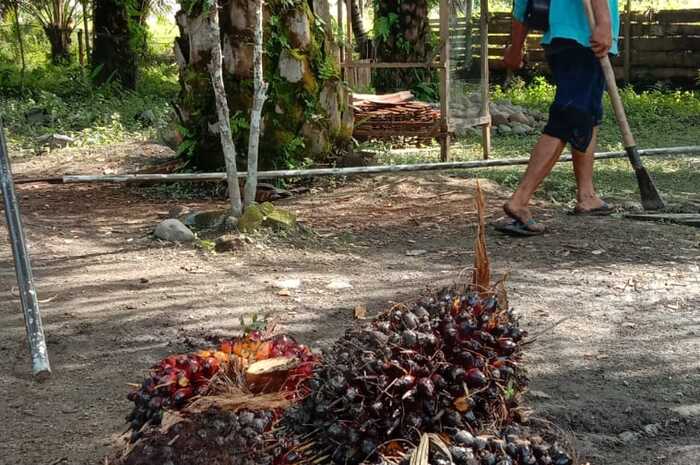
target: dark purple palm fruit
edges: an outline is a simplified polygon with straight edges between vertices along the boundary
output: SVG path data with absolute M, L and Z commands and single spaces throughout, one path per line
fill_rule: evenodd
M 401 318 L 402 323 L 404 328 L 408 330 L 415 330 L 419 324 L 419 320 L 417 316 L 412 312 L 408 311 L 403 314 Z
M 510 338 L 502 337 L 497 340 L 497 345 L 499 352 L 503 354 L 508 355 L 512 354 L 517 348 L 517 344 Z
M 475 442 L 475 437 L 470 433 L 464 430 L 459 430 L 454 434 L 453 439 L 456 444 L 466 447 L 473 447 Z
M 552 460 L 553 465 L 571 465 L 573 462 L 570 456 L 558 445 L 554 444 L 550 450 L 550 456 Z
M 418 393 L 425 397 L 430 398 L 434 397 L 435 390 L 435 386 L 433 382 L 428 377 L 423 377 L 418 380 L 417 385 Z
M 404 330 L 401 335 L 401 342 L 404 348 L 412 348 L 416 346 L 418 342 L 417 336 L 415 332 L 411 330 Z
M 471 368 L 466 374 L 465 380 L 469 388 L 481 388 L 485 386 L 488 382 L 488 380 L 482 371 L 477 368 Z

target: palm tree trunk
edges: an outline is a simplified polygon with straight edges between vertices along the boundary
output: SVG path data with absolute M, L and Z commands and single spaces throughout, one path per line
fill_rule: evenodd
M 71 33 L 70 29 L 64 28 L 57 24 L 49 24 L 44 27 L 45 33 L 50 43 L 51 49 L 51 60 L 53 64 L 64 64 L 70 62 L 70 45 L 71 41 L 70 34 Z
M 96 72 L 96 82 L 102 84 L 114 78 L 126 88 L 134 89 L 136 84 L 137 68 L 136 55 L 131 44 L 131 31 L 129 25 L 129 15 L 125 2 L 118 0 L 95 0 L 93 14 L 93 25 L 95 36 L 93 47 L 92 65 Z
M 22 87 L 24 84 L 24 80 L 26 68 L 25 54 L 24 47 L 24 40 L 23 35 L 21 29 L 21 25 L 19 21 L 19 8 L 17 2 L 13 2 L 12 5 L 13 11 L 15 18 L 15 23 L 16 31 L 20 54 L 21 64 L 21 79 Z
M 344 0 L 350 2 L 351 18 L 351 22 L 353 34 L 357 42 L 357 49 L 362 59 L 370 58 L 373 56 L 372 49 L 372 43 L 368 36 L 367 32 L 365 28 L 362 13 L 359 4 L 360 0 Z

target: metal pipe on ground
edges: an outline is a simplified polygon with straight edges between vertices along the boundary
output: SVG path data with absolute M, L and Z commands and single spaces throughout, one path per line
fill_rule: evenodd
M 345 176 L 361 174 L 374 174 L 404 172 L 433 171 L 483 168 L 507 166 L 524 165 L 528 163 L 529 158 L 511 158 L 456 162 L 428 163 L 401 165 L 382 165 L 359 167 L 264 171 L 258 173 L 258 179 L 292 178 L 324 176 Z M 67 183 L 127 182 L 166 182 L 189 181 L 222 181 L 226 179 L 226 173 L 190 173 L 156 174 L 93 175 L 70 175 L 62 176 L 58 182 Z M 685 146 L 681 147 L 662 148 L 639 150 L 641 156 L 656 157 L 691 156 L 700 155 L 700 146 Z M 596 160 L 626 158 L 627 154 L 623 151 L 616 152 L 604 152 L 595 154 Z M 563 155 L 557 162 L 564 162 L 571 161 L 571 155 Z M 246 178 L 247 172 L 238 172 L 238 178 Z
M 14 187 L 4 131 L 0 120 L 0 187 L 3 197 L 5 213 L 15 265 L 16 274 L 18 285 L 20 302 L 23 310 L 27 336 L 31 357 L 32 372 L 36 380 L 43 381 L 49 377 L 51 372 L 47 349 L 37 295 L 33 280 L 31 266 Z

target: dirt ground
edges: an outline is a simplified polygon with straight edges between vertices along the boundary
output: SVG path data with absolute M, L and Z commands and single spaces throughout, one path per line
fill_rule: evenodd
M 374 315 L 393 302 L 411 299 L 424 289 L 464 281 L 472 261 L 474 178 L 431 174 L 375 177 L 317 189 L 308 194 L 280 202 L 315 233 L 304 239 L 260 238 L 236 253 L 213 254 L 189 245 L 172 245 L 152 239 L 149 232 L 176 204 L 205 210 L 224 205 L 220 200 L 179 202 L 157 199 L 142 188 L 113 185 L 75 185 L 21 184 L 17 189 L 31 252 L 53 371 L 52 379 L 42 385 L 32 382 L 11 254 L 6 234 L 0 240 L 0 389 L 6 398 L 0 405 L 0 464 L 17 465 L 99 464 L 127 426 L 123 420 L 130 407 L 125 397 L 128 382 L 139 382 L 150 365 L 166 354 L 187 350 L 208 334 L 232 334 L 240 329 L 240 316 L 256 312 L 276 317 L 282 329 L 316 347 L 325 347 L 353 323 L 353 309 L 362 303 Z M 682 226 L 634 222 L 617 215 L 606 219 L 569 217 L 563 208 L 540 202 L 535 210 L 552 231 L 544 237 L 514 240 L 489 230 L 488 245 L 496 275 L 508 274 L 509 299 L 531 334 L 541 334 L 527 351 L 534 411 L 576 434 L 582 463 L 628 465 L 650 464 L 698 465 L 700 455 L 700 230 Z M 16 177 L 62 173 L 130 171 L 148 161 L 170 155 L 157 147 L 133 144 L 98 152 L 68 150 L 14 164 Z M 499 207 L 508 193 L 495 184 L 483 180 L 491 221 L 500 217 Z M 301 286 L 283 297 L 275 284 L 284 279 L 301 279 Z M 353 287 L 340 290 L 329 289 L 331 281 L 345 281 Z

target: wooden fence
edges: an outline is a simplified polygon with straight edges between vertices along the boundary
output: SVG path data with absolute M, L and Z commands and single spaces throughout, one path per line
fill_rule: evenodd
M 700 9 L 686 9 L 684 10 L 667 10 L 644 12 L 632 12 L 629 27 L 625 27 L 627 19 L 626 13 L 621 14 L 620 41 L 620 54 L 612 60 L 619 78 L 624 76 L 632 80 L 697 79 L 700 66 Z M 492 70 L 502 69 L 501 60 L 504 47 L 510 42 L 511 17 L 509 13 L 493 13 L 489 21 L 489 63 Z M 460 62 L 464 61 L 466 46 L 469 42 L 465 18 L 452 19 L 450 39 L 451 43 L 451 58 Z M 528 67 L 547 72 L 544 51 L 540 45 L 541 35 L 531 34 L 528 39 L 526 60 Z M 472 20 L 472 50 L 474 59 L 478 59 L 480 50 L 478 40 L 479 35 L 478 18 Z M 437 31 L 438 25 L 436 21 L 430 20 L 431 27 Z M 628 62 L 624 61 L 628 52 Z M 630 50 L 624 49 L 630 44 Z M 629 30 L 629 37 L 625 34 Z

